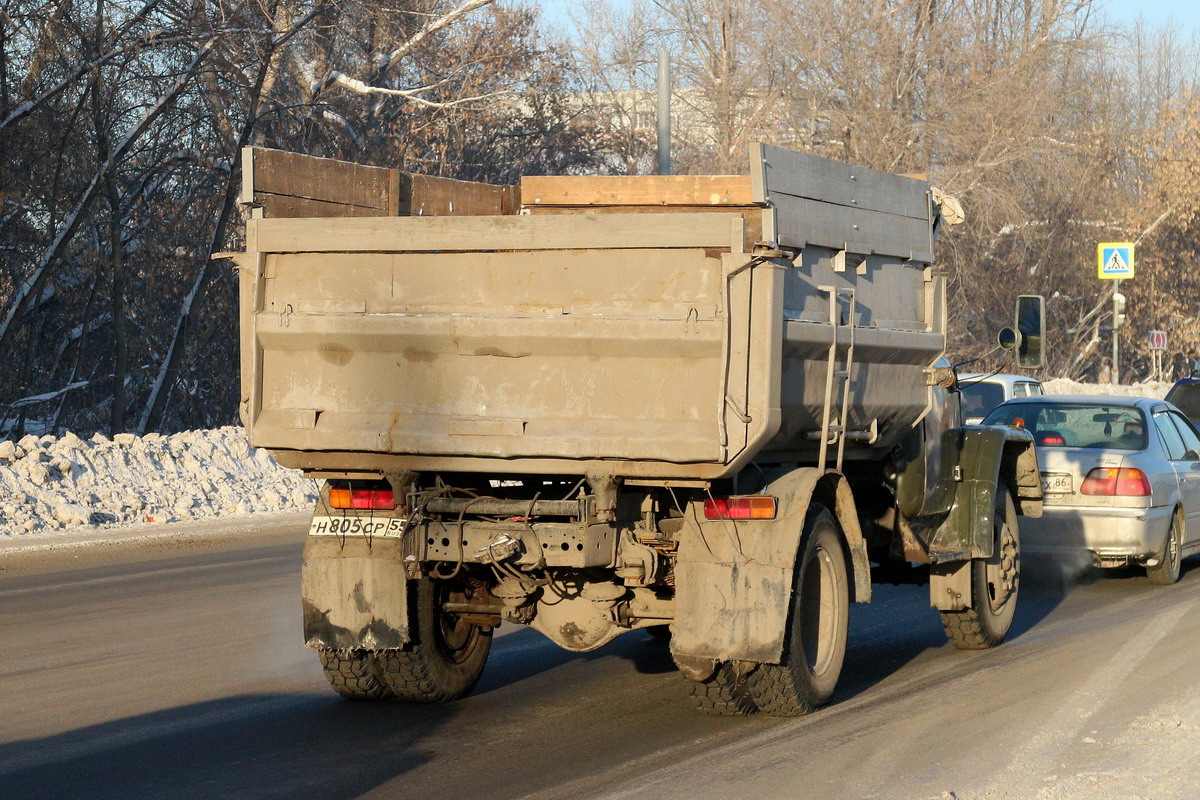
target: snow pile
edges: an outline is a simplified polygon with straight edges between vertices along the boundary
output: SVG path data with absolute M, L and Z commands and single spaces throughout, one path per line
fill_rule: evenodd
M 1169 389 L 1173 386 L 1173 382 L 1151 381 L 1129 385 L 1122 385 L 1082 383 L 1066 379 L 1053 379 L 1042 382 L 1046 393 L 1054 395 L 1063 394 L 1072 395 L 1085 394 L 1164 398 Z
M 169 436 L 120 434 L 111 440 L 99 433 L 86 441 L 69 432 L 60 438 L 27 436 L 17 442 L 0 440 L 0 536 L 12 536 L 86 526 L 108 527 L 139 522 L 168 522 L 309 508 L 316 500 L 317 484 L 295 471 L 279 467 L 267 451 L 250 449 L 242 428 L 227 427 L 214 430 L 185 432 Z

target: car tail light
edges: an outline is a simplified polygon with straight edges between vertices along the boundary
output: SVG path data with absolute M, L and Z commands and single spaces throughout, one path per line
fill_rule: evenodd
M 1062 436 L 1054 434 L 1048 434 L 1040 437 L 1037 441 L 1038 444 L 1049 445 L 1064 445 L 1065 441 Z
M 1098 467 L 1089 471 L 1080 489 L 1082 494 L 1097 496 L 1148 496 L 1152 495 L 1150 483 L 1146 475 L 1140 469 L 1132 468 Z
M 777 499 L 771 496 L 759 495 L 754 496 L 719 498 L 711 498 L 706 501 L 704 507 L 705 516 L 708 520 L 731 519 L 774 519 L 777 511 Z
M 330 488 L 329 493 L 329 505 L 336 509 L 356 509 L 393 510 L 396 506 L 392 489 Z

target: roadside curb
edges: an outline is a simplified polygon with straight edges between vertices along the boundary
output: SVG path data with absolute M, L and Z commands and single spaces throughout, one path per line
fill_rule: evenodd
M 171 523 L 139 523 L 128 527 L 101 531 L 74 531 L 57 534 L 0 537 L 0 562 L 15 558 L 45 554 L 63 554 L 73 551 L 111 549 L 178 542 L 237 540 L 250 528 L 259 533 L 271 533 L 273 528 L 292 529 L 306 522 L 311 515 L 311 510 L 253 514 L 231 518 L 199 520 Z

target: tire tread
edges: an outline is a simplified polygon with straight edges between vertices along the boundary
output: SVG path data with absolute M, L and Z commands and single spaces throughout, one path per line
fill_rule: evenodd
M 704 714 L 720 716 L 746 716 L 757 711 L 758 707 L 748 692 L 748 685 L 745 677 L 727 663 L 723 663 L 709 680 L 703 682 L 689 681 L 691 697 L 695 703 L 697 710 Z
M 366 651 L 340 651 L 322 648 L 318 652 L 323 671 L 333 690 L 341 697 L 352 700 L 382 700 L 392 698 L 392 693 L 382 679 L 374 656 Z

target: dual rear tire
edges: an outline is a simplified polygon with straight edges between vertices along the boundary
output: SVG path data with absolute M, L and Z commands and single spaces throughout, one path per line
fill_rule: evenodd
M 778 664 L 762 664 L 746 677 L 747 692 L 759 710 L 769 715 L 787 717 L 806 714 L 829 701 L 833 694 L 843 666 L 847 642 L 850 598 L 849 577 L 841 533 L 831 514 L 824 507 L 814 504 L 808 515 L 793 580 L 793 589 L 782 662 Z
M 829 701 L 833 694 L 844 662 L 848 633 L 850 594 L 847 562 L 841 533 L 831 514 L 822 506 L 814 504 L 808 513 L 795 569 L 782 659 L 780 664 L 760 664 L 746 672 L 733 664 L 723 663 L 707 681 L 692 684 L 692 697 L 700 711 L 711 714 L 742 715 L 760 711 L 772 716 L 791 717 L 809 713 Z
M 355 700 L 397 699 L 410 702 L 443 703 L 459 699 L 472 691 L 478 681 L 489 654 L 492 631 L 463 621 L 458 617 L 441 610 L 453 591 L 448 582 L 425 579 L 413 583 L 411 600 L 410 635 L 412 639 L 405 648 L 375 651 L 320 649 L 318 653 L 326 677 L 334 691 L 344 698 Z

